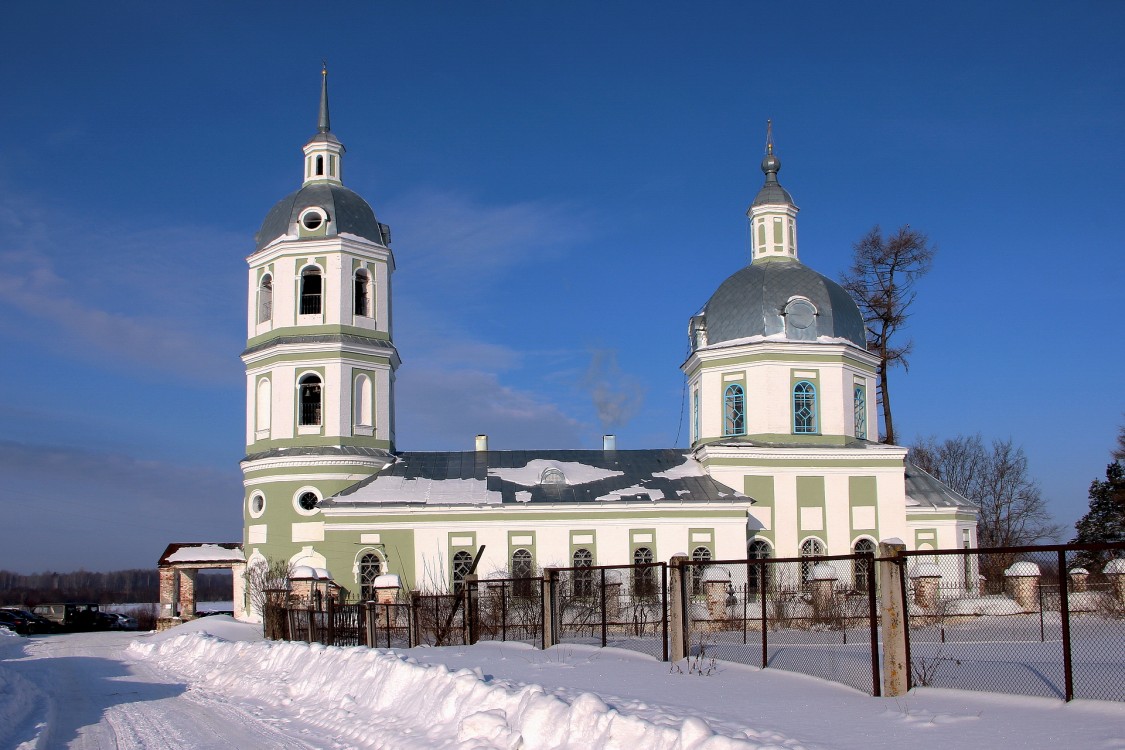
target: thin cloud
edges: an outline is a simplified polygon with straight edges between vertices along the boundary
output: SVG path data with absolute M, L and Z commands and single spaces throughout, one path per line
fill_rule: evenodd
M 5 549 L 6 567 L 24 570 L 107 569 L 153 565 L 164 545 L 174 541 L 231 541 L 240 538 L 242 486 L 237 468 L 226 470 L 139 459 L 130 455 L 85 450 L 62 446 L 0 441 L 0 471 L 6 479 L 0 487 L 0 503 L 8 509 L 9 519 L 0 529 L 0 548 Z
M 230 383 L 237 379 L 242 287 L 236 271 L 218 273 L 211 269 L 206 253 L 218 254 L 238 246 L 231 237 L 199 228 L 149 228 L 127 231 L 112 227 L 92 236 L 75 228 L 82 222 L 68 217 L 50 216 L 45 210 L 0 188 L 4 206 L 0 213 L 0 239 L 8 249 L 0 253 L 0 308 L 8 319 L 3 332 L 8 336 L 37 341 L 59 353 L 115 369 L 136 367 L 206 383 Z M 18 326 L 11 321 L 16 316 L 24 319 Z M 185 257 L 204 262 L 183 263 Z
M 458 193 L 426 190 L 414 192 L 389 203 L 385 213 L 395 217 L 395 232 L 401 244 L 409 247 L 412 267 L 425 270 L 427 277 L 459 277 L 466 272 L 474 275 L 564 253 L 566 248 L 589 238 L 593 231 L 594 219 L 590 212 L 569 203 L 540 200 L 488 206 Z
M 614 431 L 626 425 L 640 410 L 644 402 L 645 390 L 643 382 L 638 378 L 621 371 L 617 361 L 617 352 L 613 349 L 596 349 L 591 352 L 591 361 L 583 382 L 590 395 L 602 427 L 605 431 Z

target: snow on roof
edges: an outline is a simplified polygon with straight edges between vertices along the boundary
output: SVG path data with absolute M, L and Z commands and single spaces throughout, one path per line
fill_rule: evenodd
M 567 485 L 580 485 L 598 481 L 612 477 L 625 475 L 622 471 L 610 470 L 581 463 L 538 459 L 533 459 L 521 468 L 488 468 L 488 474 L 513 483 L 528 487 L 540 484 L 544 474 L 549 469 L 555 469 L 562 473 Z
M 651 500 L 660 500 L 664 498 L 664 493 L 659 489 L 643 487 L 639 484 L 624 488 L 596 497 L 594 501 L 616 501 L 626 497 L 646 496 Z
M 234 543 L 219 544 L 203 543 L 201 544 L 170 544 L 160 560 L 160 564 L 173 563 L 210 562 L 214 563 L 239 562 L 244 562 L 245 560 L 240 544 Z
M 500 492 L 489 490 L 485 481 L 469 478 L 435 479 L 394 476 L 380 476 L 378 480 L 361 487 L 350 496 L 349 501 L 371 503 L 472 504 L 485 505 L 500 504 L 503 500 Z
M 705 476 L 706 472 L 700 463 L 689 456 L 685 456 L 684 462 L 665 471 L 653 473 L 653 477 L 672 479 L 681 479 L 687 477 L 694 477 Z

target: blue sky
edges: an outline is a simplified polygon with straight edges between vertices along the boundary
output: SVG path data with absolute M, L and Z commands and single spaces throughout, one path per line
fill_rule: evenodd
M 852 243 L 872 226 L 913 225 L 939 246 L 934 271 L 922 281 L 908 333 L 916 341 L 910 371 L 893 375 L 896 423 L 905 439 L 976 432 L 1022 444 L 1057 520 L 1069 525 L 1085 510 L 1089 482 L 1102 474 L 1125 407 L 1121 324 L 1125 185 L 1125 6 L 1118 3 L 945 3 L 918 10 L 906 4 L 618 3 L 71 3 L 7 8 L 5 43 L 0 51 L 0 343 L 9 383 L 1 392 L 0 568 L 24 570 L 151 566 L 169 541 L 222 541 L 240 538 L 244 397 L 239 354 L 245 342 L 245 260 L 266 210 L 300 184 L 300 147 L 314 131 L 321 58 L 329 64 L 333 129 L 348 148 L 345 179 L 394 230 L 395 340 L 405 362 L 399 372 L 398 441 L 400 449 L 471 449 L 473 434 L 487 432 L 494 448 L 594 446 L 610 430 L 621 448 L 685 445 L 682 380 L 687 318 L 747 259 L 744 211 L 760 185 L 765 120 L 772 117 L 783 182 L 800 206 L 801 260 L 835 278 L 848 262 Z

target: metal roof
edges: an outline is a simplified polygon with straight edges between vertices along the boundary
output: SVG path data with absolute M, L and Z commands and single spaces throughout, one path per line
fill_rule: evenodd
M 793 296 L 807 297 L 817 309 L 812 340 L 819 336 L 844 338 L 862 348 L 866 348 L 866 334 L 862 317 L 856 304 L 840 285 L 796 260 L 782 259 L 755 263 L 741 269 L 726 279 L 712 296 L 703 309 L 708 345 L 755 336 L 785 335 L 784 308 Z
M 408 452 L 396 454 L 396 461 L 378 474 L 348 488 L 321 503 L 323 508 L 336 504 L 371 503 L 464 503 L 521 505 L 640 501 L 687 503 L 747 501 L 746 496 L 712 479 L 687 451 L 672 449 L 640 450 L 540 450 L 437 452 Z M 555 483 L 541 481 L 550 470 L 561 472 L 563 481 Z
M 351 334 L 309 334 L 307 335 L 290 335 L 273 338 L 247 348 L 242 352 L 242 356 L 252 354 L 270 347 L 297 344 L 336 344 L 362 346 L 366 348 L 376 347 L 391 350 L 396 349 L 392 343 L 383 339 L 370 338 Z
M 358 194 L 339 184 L 324 182 L 314 182 L 306 185 L 282 199 L 269 212 L 255 238 L 257 251 L 279 237 L 289 234 L 296 234 L 295 225 L 301 212 L 310 207 L 320 207 L 327 212 L 329 219 L 328 231 L 330 236 L 345 233 L 353 234 L 383 245 L 388 244 L 382 228 L 369 204 Z
M 978 505 L 952 489 L 907 459 L 905 463 L 905 477 L 907 502 L 908 506 L 917 506 L 928 505 L 935 508 L 946 507 L 952 507 L 978 509 Z

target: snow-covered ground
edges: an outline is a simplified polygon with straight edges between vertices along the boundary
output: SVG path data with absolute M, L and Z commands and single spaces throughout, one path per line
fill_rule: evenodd
M 868 749 L 877 744 L 923 750 L 982 747 L 1002 749 L 1125 748 L 1125 704 L 1021 697 L 925 688 L 899 699 L 875 699 L 843 686 L 796 674 L 720 662 L 670 665 L 633 652 L 569 644 L 542 652 L 524 644 L 484 643 L 473 646 L 392 651 L 263 642 L 255 628 L 214 616 L 161 634 L 97 633 L 25 638 L 0 636 L 0 748 L 494 748 L 670 749 L 723 750 L 730 748 Z

